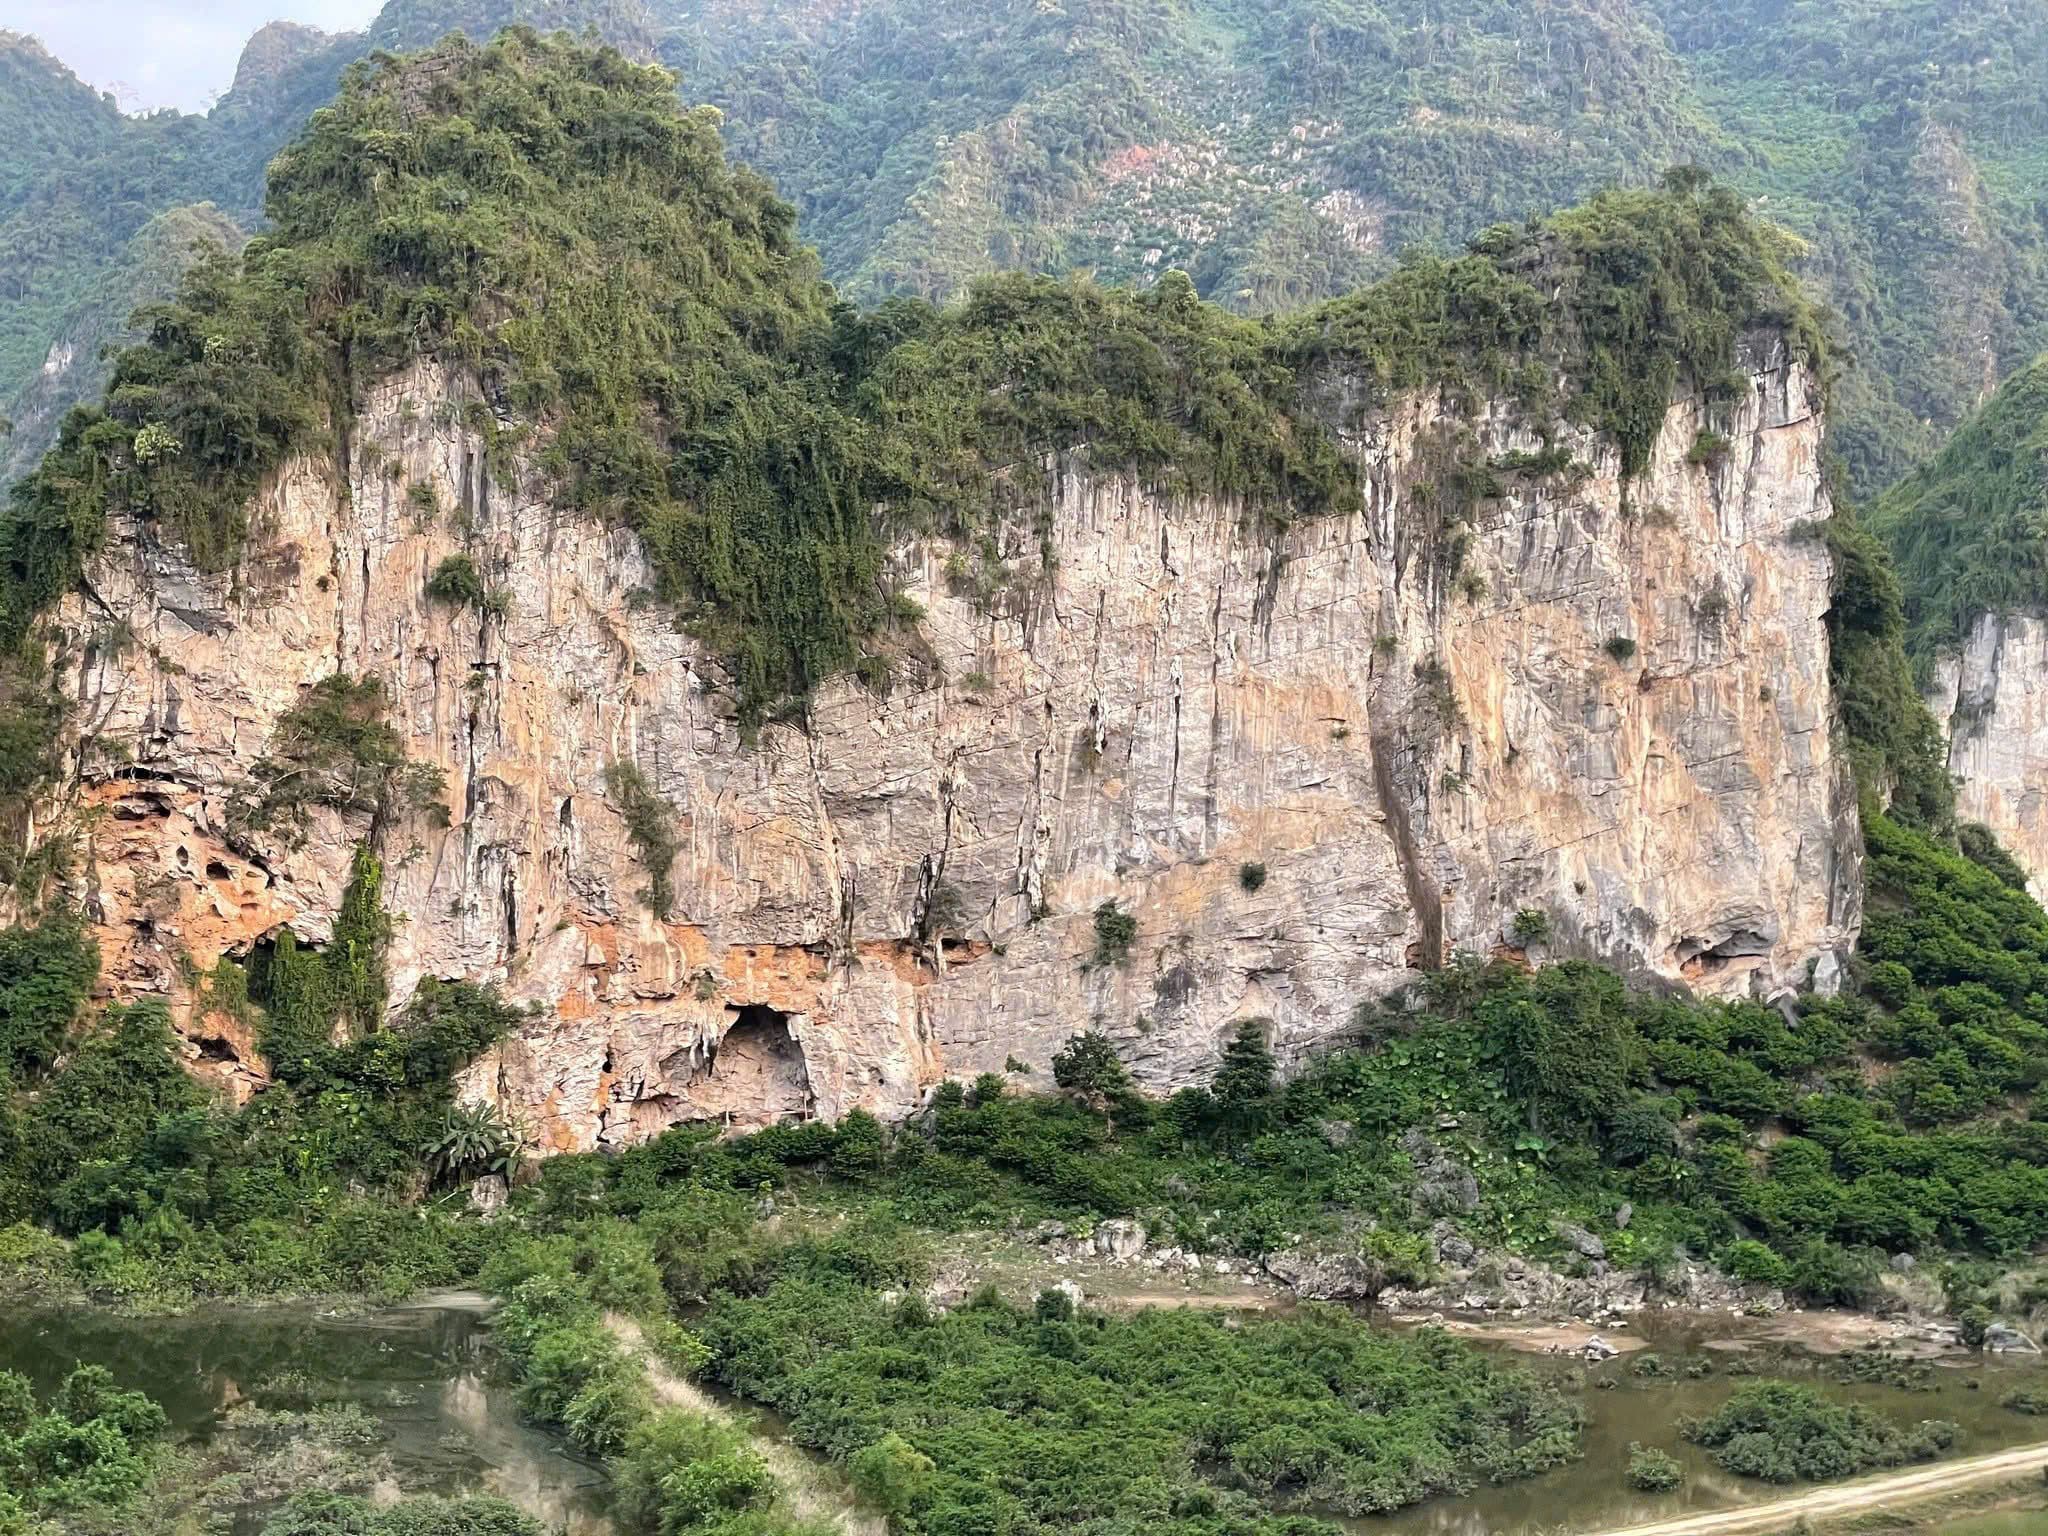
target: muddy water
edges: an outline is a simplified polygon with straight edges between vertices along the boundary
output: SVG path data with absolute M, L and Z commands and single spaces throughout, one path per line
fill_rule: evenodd
M 1391 1515 L 1343 1522 L 1360 1536 L 1553 1536 L 1559 1532 L 1592 1531 L 1744 1505 L 1791 1492 L 1728 1474 L 1678 1432 L 1682 1417 L 1706 1417 L 1748 1379 L 1773 1378 L 1810 1383 L 1843 1400 L 1865 1403 L 1903 1423 L 1942 1418 L 1960 1424 L 1963 1433 L 1952 1455 L 1969 1456 L 2048 1439 L 2048 1421 L 2000 1408 L 1998 1399 L 2021 1383 L 2048 1389 L 2048 1367 L 2039 1362 L 1959 1357 L 1933 1365 L 1928 1390 L 1844 1381 L 1840 1361 L 1732 1336 L 1715 1324 L 1702 1333 L 1698 1320 L 1650 1321 L 1652 1352 L 1674 1374 L 1652 1378 L 1638 1374 L 1629 1355 L 1588 1368 L 1542 1357 L 1502 1356 L 1567 1381 L 1585 1380 L 1583 1459 L 1543 1475 L 1498 1487 L 1483 1487 L 1467 1498 L 1431 1502 Z M 1668 1450 L 1685 1465 L 1686 1483 L 1670 1494 L 1643 1494 L 1627 1487 L 1623 1475 L 1632 1441 Z M 1683 1374 L 1687 1362 L 1702 1363 L 1711 1373 L 1695 1380 Z
M 104 1364 L 124 1387 L 145 1391 L 163 1405 L 180 1440 L 203 1447 L 237 1403 L 301 1408 L 308 1393 L 322 1400 L 354 1403 L 377 1422 L 382 1437 L 374 1448 L 390 1458 L 398 1488 L 406 1492 L 489 1492 L 509 1499 L 572 1536 L 601 1536 L 609 1530 L 603 1473 L 520 1421 L 514 1396 L 492 1373 L 486 1326 L 476 1306 L 431 1304 L 343 1317 L 300 1308 L 207 1310 L 177 1317 L 124 1317 L 81 1307 L 22 1311 L 0 1325 L 0 1368 L 21 1371 L 48 1393 L 77 1362 Z M 228 1510 L 237 1532 L 261 1526 L 261 1509 Z

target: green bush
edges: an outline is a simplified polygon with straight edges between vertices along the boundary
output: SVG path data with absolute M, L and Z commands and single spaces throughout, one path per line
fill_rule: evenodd
M 1093 915 L 1094 950 L 1091 964 L 1100 967 L 1121 965 L 1126 960 L 1137 933 L 1137 919 L 1112 899 L 1099 904 Z
M 251 769 L 249 781 L 238 789 L 229 806 L 230 827 L 239 834 L 276 833 L 294 845 L 304 842 L 309 810 L 319 806 L 380 821 L 392 816 L 422 815 L 446 825 L 445 774 L 435 765 L 410 761 L 402 737 L 387 721 L 388 701 L 382 681 L 374 677 L 353 678 L 338 672 L 315 684 L 277 720 L 268 748 Z
M 1261 889 L 1266 882 L 1268 873 L 1265 864 L 1257 862 L 1245 862 L 1240 865 L 1238 875 L 1240 887 L 1247 893 L 1254 893 Z
M 161 1406 L 141 1393 L 119 1390 L 104 1366 L 79 1366 L 65 1378 L 53 1400 L 38 1408 L 29 1380 L 13 1372 L 0 1372 L 0 1488 L 17 1513 L 44 1513 L 60 1519 L 63 1511 L 105 1516 L 129 1503 L 143 1490 L 169 1422 Z
M 1390 1334 L 1331 1308 L 1289 1317 L 1225 1319 L 1176 1308 L 1119 1316 L 1016 1310 L 990 1294 L 942 1316 L 885 1303 L 873 1288 L 824 1271 L 799 1244 L 752 1294 L 715 1297 L 702 1324 L 727 1387 L 788 1414 L 796 1440 L 847 1465 L 862 1490 L 887 1510 L 908 1509 L 923 1529 L 1055 1524 L 1084 1509 L 1097 1519 L 1136 1519 L 1153 1506 L 1150 1491 L 1170 1481 L 1205 1499 L 1236 1487 L 1266 1500 L 1312 1501 L 1345 1514 L 1385 1512 L 1462 1486 L 1474 1476 L 1506 1481 L 1560 1464 L 1578 1454 L 1578 1412 L 1558 1394 L 1437 1333 Z M 1279 1534 L 1283 1517 L 1261 1517 L 1247 1505 L 1245 1528 Z M 1016 1412 L 1017 1392 L 1028 1394 L 1031 1413 Z
M 1906 1430 L 1866 1405 L 1833 1403 L 1815 1388 L 1786 1382 L 1756 1382 L 1740 1388 L 1710 1417 L 1681 1425 L 1688 1439 L 1713 1451 L 1716 1462 L 1733 1473 L 1777 1483 L 1836 1480 L 1878 1467 L 1933 1459 L 1954 1445 L 1959 1430 L 1945 1421 L 1926 1421 Z
M 1630 1487 L 1644 1492 L 1669 1492 L 1679 1487 L 1684 1479 L 1683 1467 L 1677 1459 L 1660 1448 L 1644 1446 L 1631 1442 L 1625 1476 Z
M 1790 1282 L 1793 1271 L 1792 1266 L 1780 1255 L 1766 1245 L 1753 1239 L 1741 1239 L 1730 1245 L 1722 1254 L 1721 1267 L 1734 1278 L 1746 1284 L 1780 1287 Z
M 48 1067 L 80 1012 L 99 974 L 99 952 L 94 940 L 77 917 L 59 912 L 33 927 L 15 926 L 0 931 L 0 1071 L 19 1084 Z

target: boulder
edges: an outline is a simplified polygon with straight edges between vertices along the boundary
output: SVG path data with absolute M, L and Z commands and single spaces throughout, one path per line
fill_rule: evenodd
M 1590 1260 L 1604 1260 L 1607 1255 L 1605 1244 L 1600 1238 L 1576 1224 L 1560 1221 L 1553 1223 L 1553 1230 L 1573 1251 Z
M 1447 1153 L 1418 1128 L 1404 1134 L 1402 1145 L 1416 1172 L 1411 1202 L 1418 1217 L 1468 1213 L 1477 1209 L 1480 1203 L 1480 1191 L 1473 1171 Z
M 1438 1259 L 1442 1263 L 1463 1268 L 1475 1263 L 1479 1254 L 1476 1246 L 1449 1222 L 1439 1222 L 1433 1229 L 1432 1234 Z
M 1148 1235 L 1144 1225 L 1132 1220 L 1119 1218 L 1102 1222 L 1095 1230 L 1093 1244 L 1096 1254 L 1119 1263 L 1135 1260 L 1143 1254 Z
M 469 1191 L 469 1204 L 480 1216 L 487 1220 L 496 1217 L 503 1209 L 508 1199 L 509 1191 L 507 1180 L 502 1175 L 488 1174 L 480 1177 L 473 1183 Z
M 1302 1246 L 1270 1253 L 1262 1261 L 1268 1274 L 1304 1300 L 1372 1300 L 1382 1289 L 1381 1271 L 1354 1254 Z
M 1986 1328 L 1983 1345 L 1984 1351 L 1992 1353 L 2040 1354 L 2040 1347 L 2027 1335 L 2004 1324 L 1994 1323 Z

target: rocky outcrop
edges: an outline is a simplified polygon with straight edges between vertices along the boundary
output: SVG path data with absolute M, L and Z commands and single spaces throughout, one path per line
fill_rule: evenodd
M 2035 614 L 1986 614 L 1979 617 L 1958 653 L 1938 661 L 1926 702 L 1948 739 L 1948 767 L 1956 785 L 1958 818 L 1988 826 L 2029 875 L 2029 889 L 2037 900 L 2048 901 L 2048 620 Z
M 884 695 L 844 680 L 821 687 L 801 718 L 744 739 L 718 662 L 655 601 L 638 539 L 560 509 L 533 463 L 493 455 L 474 423 L 488 406 L 465 381 L 423 363 L 360 400 L 347 465 L 296 459 L 254 505 L 251 550 L 232 574 L 206 576 L 130 519 L 62 612 L 61 678 L 77 700 L 83 873 L 113 992 L 170 994 L 212 1069 L 248 1084 L 261 1070 L 229 1022 L 194 1009 L 186 976 L 291 930 L 314 943 L 327 936 L 363 821 L 318 811 L 303 846 L 227 835 L 226 806 L 296 699 L 332 672 L 381 677 L 411 755 L 446 771 L 449 820 L 383 827 L 395 1000 L 428 974 L 490 981 L 533 1011 L 471 1079 L 551 1150 L 632 1141 L 688 1118 L 754 1125 L 789 1115 L 908 1111 L 942 1078 L 1045 1064 L 1077 1028 L 1104 1028 L 1150 1090 L 1202 1079 L 1237 1020 L 1264 1018 L 1283 1064 L 1347 1032 L 1353 1009 L 1462 951 L 1511 951 L 1546 914 L 1549 947 L 1722 995 L 1830 985 L 1860 918 L 1854 795 L 1833 739 L 1825 631 L 1830 557 L 1802 528 L 1828 513 L 1809 378 L 1760 349 L 1750 396 L 1727 413 L 1727 453 L 1697 463 L 1698 403 L 1674 402 L 1647 472 L 1624 499 L 1612 448 L 1582 433 L 1564 439 L 1586 472 L 1544 478 L 1507 471 L 1460 535 L 1437 511 L 1448 443 L 1479 462 L 1541 444 L 1509 407 L 1458 417 L 1433 393 L 1360 417 L 1328 386 L 1366 485 L 1363 511 L 1276 527 L 1222 501 L 1168 499 L 1074 459 L 1048 465 L 1043 523 L 1007 536 L 1031 574 L 989 600 L 955 586 L 942 540 L 903 543 L 894 574 L 925 610 L 923 642 Z M 606 780 L 623 761 L 674 808 L 674 911 L 658 919 L 639 896 L 649 882 Z M 430 600 L 428 579 L 453 554 L 468 553 L 502 597 L 502 614 Z M 1094 910 L 1115 900 L 1137 923 L 1123 963 L 1092 965 Z

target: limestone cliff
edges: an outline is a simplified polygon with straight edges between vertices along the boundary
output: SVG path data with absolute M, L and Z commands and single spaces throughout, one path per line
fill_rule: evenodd
M 2048 622 L 2040 614 L 1981 614 L 1959 652 L 1936 662 L 1927 701 L 1948 741 L 1948 767 L 1955 782 L 1958 819 L 1986 825 L 2029 875 L 2029 888 L 2037 900 L 2048 901 Z
M 552 1150 L 631 1141 L 688 1118 L 759 1124 L 789 1114 L 904 1113 L 940 1079 L 1046 1063 L 1077 1028 L 1107 1029 L 1149 1089 L 1200 1080 L 1236 1021 L 1266 1017 L 1283 1062 L 1345 1033 L 1353 1008 L 1460 950 L 1503 951 L 1525 908 L 1548 914 L 1548 954 L 1582 953 L 1715 994 L 1830 984 L 1859 924 L 1858 836 L 1847 764 L 1834 746 L 1825 631 L 1830 557 L 1802 528 L 1827 513 L 1811 379 L 1760 344 L 1722 456 L 1698 463 L 1699 404 L 1673 402 L 1649 468 L 1624 504 L 1614 449 L 1585 433 L 1565 440 L 1590 474 L 1504 477 L 1454 571 L 1424 513 L 1449 412 L 1426 393 L 1344 431 L 1365 481 L 1365 511 L 1270 528 L 1231 504 L 1165 500 L 1074 460 L 1048 465 L 1049 519 L 1010 536 L 1037 575 L 988 601 L 955 589 L 943 540 L 904 542 L 891 556 L 931 648 L 882 696 L 844 679 L 745 743 L 717 662 L 654 603 L 638 538 L 560 511 L 532 463 L 488 464 L 469 381 L 422 362 L 361 399 L 345 472 L 320 455 L 292 459 L 259 499 L 251 551 L 231 575 L 202 576 L 145 525 L 123 522 L 60 615 L 60 675 L 76 703 L 83 867 L 113 992 L 167 994 L 191 1016 L 191 970 L 292 931 L 324 939 L 364 823 L 320 810 L 303 846 L 227 834 L 226 805 L 303 689 L 337 671 L 383 679 L 411 754 L 446 769 L 451 824 L 384 828 L 395 1000 L 428 974 L 494 982 L 533 1011 L 470 1080 Z M 614 761 L 631 762 L 676 811 L 675 910 L 658 921 L 639 896 L 649 881 L 605 782 Z M 223 1016 L 183 1018 L 202 1066 L 246 1086 L 261 1078 L 251 1043 Z M 506 596 L 502 616 L 430 600 L 430 573 L 463 551 Z M 1094 909 L 1112 899 L 1136 917 L 1137 938 L 1123 964 L 1092 965 Z M 1491 456 L 1539 446 L 1511 408 L 1459 419 Z

